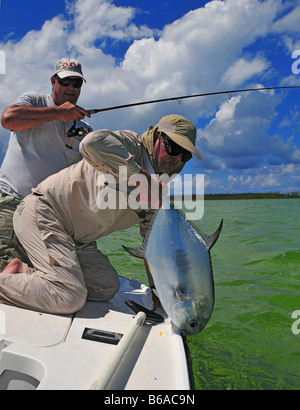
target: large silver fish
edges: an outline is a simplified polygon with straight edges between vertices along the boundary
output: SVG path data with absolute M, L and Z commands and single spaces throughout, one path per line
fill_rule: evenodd
M 124 248 L 133 255 L 145 259 L 150 271 L 162 306 L 172 321 L 180 330 L 183 335 L 194 335 L 202 331 L 211 317 L 214 305 L 214 284 L 210 254 L 210 250 L 218 238 L 222 228 L 223 220 L 215 233 L 210 236 L 203 233 L 197 228 L 193 226 L 175 209 L 171 205 L 170 209 L 161 209 L 157 211 L 153 218 L 151 226 L 141 248 L 137 249 Z

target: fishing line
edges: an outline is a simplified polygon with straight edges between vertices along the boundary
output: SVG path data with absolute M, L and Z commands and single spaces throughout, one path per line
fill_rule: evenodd
M 128 104 L 104 108 L 87 110 L 91 115 L 96 113 L 101 112 L 120 109 L 149 104 L 153 104 L 163 102 L 174 101 L 178 100 L 179 104 L 181 100 L 192 98 L 201 97 L 211 96 L 216 95 L 229 94 L 249 92 L 258 91 L 270 90 L 291 89 L 300 88 L 300 86 L 276 86 L 274 87 L 266 87 L 252 88 L 236 90 L 231 90 L 214 92 L 197 94 L 192 95 L 188 95 L 177 97 L 173 97 L 161 99 L 147 101 L 139 102 Z
M 132 107 L 163 102 L 176 101 L 180 104 L 181 100 L 199 97 L 204 97 L 216 95 L 241 93 L 257 91 L 274 90 L 287 89 L 291 89 L 300 88 L 300 86 L 276 86 L 274 87 L 266 87 L 252 88 L 236 90 L 232 90 L 213 92 L 182 96 L 178 97 L 172 97 L 161 99 L 145 101 L 122 105 L 104 108 L 87 110 L 90 115 L 102 112 Z M 76 128 L 76 121 L 74 121 L 74 124 L 66 134 L 66 137 L 71 138 L 70 142 L 66 146 L 71 149 L 72 140 L 76 135 L 84 136 L 89 133 L 89 129 L 84 129 L 87 127 Z

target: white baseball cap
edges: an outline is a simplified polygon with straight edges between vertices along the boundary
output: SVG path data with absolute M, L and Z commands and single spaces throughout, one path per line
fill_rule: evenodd
M 54 71 L 53 75 L 58 75 L 61 79 L 64 78 L 72 76 L 79 77 L 86 81 L 83 76 L 82 67 L 80 63 L 77 60 L 69 58 L 63 58 L 59 60 L 58 60 L 55 65 L 54 67 Z

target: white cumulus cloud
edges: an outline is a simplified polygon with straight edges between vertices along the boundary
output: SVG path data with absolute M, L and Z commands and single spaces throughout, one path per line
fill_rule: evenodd
M 10 37 L 0 43 L 0 48 L 6 55 L 6 74 L 0 77 L 0 111 L 25 91 L 32 90 L 51 93 L 50 79 L 55 61 L 64 56 L 77 57 L 82 64 L 87 83 L 83 87 L 79 104 L 87 109 L 125 104 L 133 102 L 242 87 L 246 84 L 254 87 L 259 83 L 264 84 L 266 80 L 277 82 L 291 76 L 291 72 L 280 74 L 272 65 L 272 55 L 271 50 L 257 47 L 257 42 L 263 43 L 268 40 L 280 47 L 288 54 L 292 46 L 298 44 L 300 29 L 297 23 L 300 9 L 296 1 L 291 0 L 285 4 L 280 0 L 236 0 L 212 1 L 158 30 L 153 20 L 153 27 L 136 24 L 137 9 L 133 7 L 119 7 L 111 0 L 67 0 L 65 13 L 46 21 L 40 30 L 29 31 L 19 42 Z M 284 100 L 277 93 L 257 93 L 247 96 L 220 96 L 186 100 L 180 106 L 177 102 L 151 105 L 128 110 L 119 110 L 93 116 L 90 121 L 93 128 L 129 128 L 141 133 L 148 125 L 153 124 L 163 115 L 173 112 L 184 115 L 199 125 L 197 146 L 203 155 L 202 166 L 208 171 L 215 169 L 224 172 L 228 169 L 253 169 L 269 159 L 286 164 L 299 162 L 299 144 L 295 141 L 287 141 L 286 137 L 274 136 L 268 130 L 276 115 L 276 108 Z M 9 133 L 2 129 L 0 133 L 1 151 L 6 148 Z

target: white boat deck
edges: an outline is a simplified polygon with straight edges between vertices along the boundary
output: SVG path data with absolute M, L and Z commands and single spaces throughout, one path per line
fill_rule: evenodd
M 85 328 L 95 329 L 100 333 L 104 331 L 121 333 L 125 336 L 133 325 L 135 316 L 125 304 L 125 300 L 132 300 L 151 309 L 151 296 L 148 288 L 136 281 L 127 281 L 121 277 L 121 290 L 110 302 L 87 302 L 82 310 L 73 316 L 61 316 L 41 313 L 0 304 L 0 389 L 85 390 L 94 388 L 97 381 L 111 370 L 112 374 L 102 388 L 116 390 L 190 390 L 189 376 L 183 342 L 177 330 L 167 319 L 162 323 L 153 325 L 146 323 L 138 330 L 135 337 L 120 360 L 111 367 L 121 343 L 116 345 L 82 338 Z

